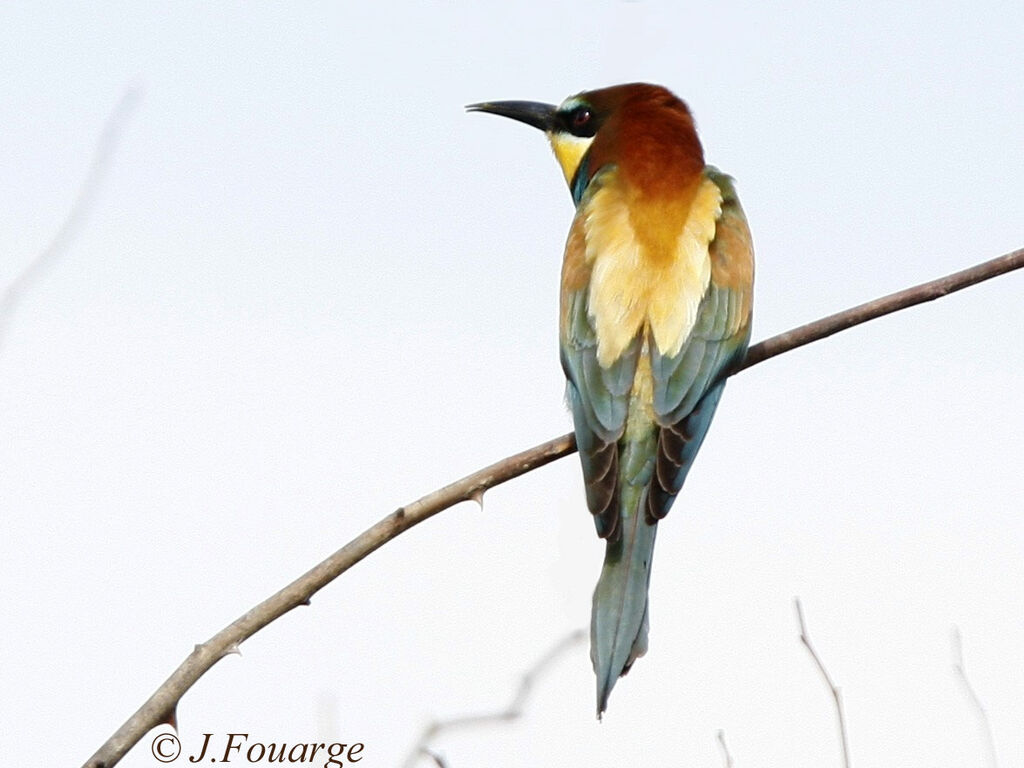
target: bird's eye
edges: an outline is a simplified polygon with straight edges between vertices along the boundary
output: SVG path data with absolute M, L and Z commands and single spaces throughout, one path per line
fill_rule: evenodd
M 580 129 L 584 128 L 592 118 L 592 114 L 590 110 L 584 107 L 579 107 L 571 112 L 571 123 L 573 128 Z
M 574 108 L 560 115 L 560 120 L 566 131 L 578 137 L 593 137 L 596 133 L 599 126 L 597 117 L 589 106 L 579 105 Z
M 602 121 L 599 115 L 587 104 L 577 103 L 571 106 L 565 106 L 556 113 L 557 130 L 582 138 L 594 137 Z

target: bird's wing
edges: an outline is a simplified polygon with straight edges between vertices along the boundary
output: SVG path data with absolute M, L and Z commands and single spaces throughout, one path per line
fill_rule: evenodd
M 572 411 L 576 438 L 582 465 L 588 506 L 594 517 L 598 535 L 603 538 L 615 538 L 619 516 L 618 503 L 619 461 L 617 443 L 624 430 L 630 391 L 633 383 L 641 342 L 639 334 L 612 365 L 606 368 L 599 365 L 597 358 L 597 337 L 589 309 L 590 266 L 586 262 L 585 213 L 582 205 L 570 230 L 563 264 L 560 333 L 561 363 L 567 379 L 567 399 Z
M 710 245 L 711 279 L 700 305 L 696 324 L 677 355 L 663 357 L 652 343 L 653 414 L 660 428 L 656 467 L 649 489 L 647 516 L 652 522 L 666 515 L 682 485 L 707 431 L 725 383 L 724 373 L 744 356 L 749 339 L 753 272 L 753 254 L 750 233 L 731 178 L 709 167 L 705 175 L 718 186 L 722 194 L 722 212 L 716 224 L 715 236 Z

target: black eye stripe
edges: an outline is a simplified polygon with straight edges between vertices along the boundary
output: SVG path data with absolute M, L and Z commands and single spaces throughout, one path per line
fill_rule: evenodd
M 593 137 L 596 133 L 599 121 L 591 108 L 585 105 L 579 105 L 567 111 L 558 113 L 558 118 L 563 128 L 567 132 L 579 137 Z

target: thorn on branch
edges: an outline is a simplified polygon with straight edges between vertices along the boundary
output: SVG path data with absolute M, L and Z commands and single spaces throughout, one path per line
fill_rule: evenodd
M 485 489 L 481 488 L 478 488 L 469 493 L 469 499 L 477 503 L 481 511 L 483 510 L 484 506 L 484 497 Z

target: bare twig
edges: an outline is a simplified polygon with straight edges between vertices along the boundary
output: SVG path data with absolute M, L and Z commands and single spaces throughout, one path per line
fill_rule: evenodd
M 2 349 L 13 315 L 24 296 L 59 259 L 66 251 L 91 211 L 102 183 L 111 164 L 111 159 L 120 139 L 122 131 L 141 98 L 141 91 L 136 87 L 128 86 L 106 120 L 95 149 L 91 164 L 65 219 L 49 243 L 11 282 L 0 296 L 0 349 Z
M 426 726 L 405 762 L 405 768 L 413 768 L 421 755 L 427 755 L 440 765 L 444 765 L 442 759 L 430 749 L 430 744 L 441 734 L 446 731 L 494 724 L 512 721 L 521 717 L 527 700 L 537 680 L 559 656 L 584 639 L 587 634 L 582 630 L 576 630 L 560 640 L 541 657 L 521 678 L 515 694 L 506 708 L 497 711 L 470 715 L 432 722 Z
M 960 682 L 965 693 L 971 703 L 976 715 L 988 755 L 988 763 L 991 768 L 998 768 L 998 762 L 993 731 L 986 710 L 968 678 L 965 670 L 962 649 L 962 639 L 958 628 L 954 626 L 951 633 L 951 639 L 953 655 L 953 670 Z
M 211 667 L 225 656 L 237 651 L 238 645 L 268 624 L 298 606 L 308 605 L 312 596 L 344 572 L 381 546 L 418 523 L 462 501 L 469 501 L 484 491 L 550 462 L 575 450 L 572 435 L 567 435 L 505 459 L 431 493 L 408 505 L 400 508 L 372 526 L 329 557 L 275 594 L 253 608 L 204 643 L 197 645 L 187 658 L 157 690 L 85 764 L 89 768 L 111 768 L 150 729 L 162 723 L 174 725 L 176 706 L 182 695 Z
M 845 719 L 840 689 L 834 683 L 813 646 L 806 628 L 801 602 L 798 598 L 793 598 L 796 610 L 800 632 L 800 639 L 815 663 L 824 681 L 830 690 L 834 700 L 841 742 L 842 754 L 844 768 L 850 768 L 849 752 Z
M 723 758 L 724 768 L 733 768 L 733 759 L 726 743 L 724 734 L 724 730 L 717 730 L 717 739 Z
M 751 347 L 737 371 L 745 369 L 772 357 L 888 314 L 934 300 L 984 281 L 1024 267 L 1024 247 L 964 270 L 870 301 L 778 335 Z
M 308 604 L 313 595 L 345 571 L 384 544 L 420 522 L 458 503 L 469 500 L 479 501 L 485 491 L 576 451 L 574 435 L 566 434 L 498 462 L 431 493 L 393 513 L 369 528 L 321 563 L 248 612 L 204 643 L 198 645 L 179 667 L 85 764 L 85 768 L 111 768 L 150 729 L 162 723 L 174 723 L 175 708 L 182 695 L 214 664 L 259 630 L 297 606 Z M 752 347 L 737 372 L 763 361 L 866 321 L 955 291 L 1024 266 L 1023 248 L 963 271 L 851 309 L 771 338 Z

